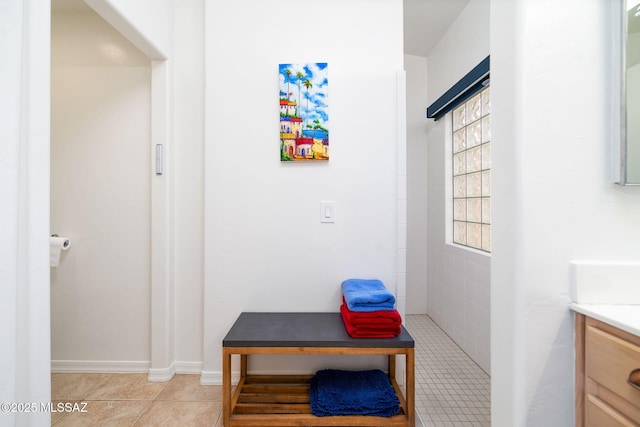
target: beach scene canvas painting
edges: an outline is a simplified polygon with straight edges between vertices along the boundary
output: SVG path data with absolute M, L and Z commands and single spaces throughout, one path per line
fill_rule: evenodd
M 329 121 L 327 109 L 328 105 L 328 70 L 327 63 L 309 63 L 305 64 L 279 64 L 280 143 L 281 161 L 324 161 L 329 160 Z

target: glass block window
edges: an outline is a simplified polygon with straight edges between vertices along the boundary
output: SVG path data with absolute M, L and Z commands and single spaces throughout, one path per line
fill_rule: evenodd
M 490 106 L 490 88 L 487 87 L 459 106 L 452 111 L 453 137 L 452 145 L 453 215 L 453 243 L 488 252 L 491 252 L 491 153 Z

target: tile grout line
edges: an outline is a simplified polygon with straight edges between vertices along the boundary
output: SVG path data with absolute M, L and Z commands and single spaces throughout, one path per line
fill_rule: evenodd
M 146 408 L 142 411 L 141 412 L 132 425 L 132 427 L 136 426 L 138 423 L 143 417 L 143 416 L 149 412 L 158 398 L 162 393 L 169 385 L 175 378 L 175 373 L 174 375 L 169 381 L 165 382 L 165 385 L 149 403 Z

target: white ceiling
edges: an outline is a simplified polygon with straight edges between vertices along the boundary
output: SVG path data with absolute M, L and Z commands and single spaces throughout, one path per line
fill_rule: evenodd
M 468 4 L 470 0 L 403 0 L 404 6 L 404 54 L 426 57 L 435 44 L 437 43 L 464 7 Z
M 404 6 L 404 53 L 407 54 L 426 57 L 432 48 L 436 44 L 458 15 L 470 0 L 403 0 Z M 83 0 L 51 0 L 53 11 L 75 11 L 90 10 Z

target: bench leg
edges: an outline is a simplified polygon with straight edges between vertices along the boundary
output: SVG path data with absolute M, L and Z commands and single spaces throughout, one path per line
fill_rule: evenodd
M 390 379 L 395 379 L 396 377 L 396 356 L 395 354 L 392 354 L 388 355 L 388 375 Z
M 245 353 L 240 356 L 240 362 L 241 360 L 240 367 L 240 372 L 241 378 L 245 378 L 247 377 L 248 367 L 247 369 L 248 363 L 248 357 Z
M 223 426 L 227 427 L 230 425 L 231 407 L 231 353 L 227 349 L 223 348 L 223 358 L 222 362 L 223 378 L 222 377 L 223 383 L 222 393 L 223 395 Z
M 406 378 L 405 378 L 407 410 L 408 414 L 407 414 L 410 426 L 413 427 L 415 426 L 415 371 L 414 348 L 409 348 L 406 355 Z

